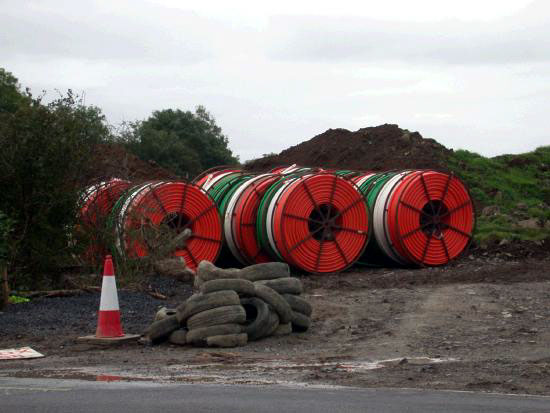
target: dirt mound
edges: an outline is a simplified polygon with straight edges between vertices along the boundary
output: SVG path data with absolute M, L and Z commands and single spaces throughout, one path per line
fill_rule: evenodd
M 266 170 L 277 166 L 295 164 L 306 166 L 316 166 L 328 168 L 367 170 L 375 171 L 412 168 L 419 169 L 446 169 L 445 164 L 447 158 L 452 151 L 432 139 L 425 139 L 417 132 L 411 132 L 393 124 L 385 124 L 380 126 L 363 128 L 354 132 L 344 129 L 330 129 L 325 132 L 297 145 L 284 150 L 280 154 L 265 157 L 248 162 L 245 168 L 249 170 Z
M 114 177 L 125 179 L 135 182 L 150 180 L 169 179 L 173 179 L 177 178 L 175 174 L 163 168 L 152 161 L 144 161 L 132 154 L 126 151 L 123 146 L 116 144 L 102 144 L 97 146 L 93 163 L 94 167 L 88 177 L 88 181 L 93 182 Z

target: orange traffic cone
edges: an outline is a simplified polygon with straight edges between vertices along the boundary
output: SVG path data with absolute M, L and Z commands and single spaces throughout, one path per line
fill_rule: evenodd
M 83 341 L 96 344 L 107 345 L 116 344 L 133 341 L 136 341 L 141 336 L 133 334 L 124 334 L 121 326 L 120 313 L 113 263 L 111 255 L 107 255 L 105 259 L 101 293 L 100 306 L 98 314 L 98 323 L 95 335 L 90 335 L 76 338 L 79 341 Z
M 96 333 L 96 337 L 101 338 L 105 338 L 120 337 L 124 336 L 120 319 L 120 313 L 114 269 L 111 255 L 107 255 L 105 259 L 101 293 L 100 306 L 98 317 L 98 323 Z

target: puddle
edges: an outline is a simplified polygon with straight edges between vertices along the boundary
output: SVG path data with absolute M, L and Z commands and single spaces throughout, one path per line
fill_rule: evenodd
M 370 361 L 295 362 L 284 360 L 278 360 L 253 362 L 245 366 L 232 364 L 228 365 L 221 362 L 215 362 L 200 364 L 182 364 L 159 367 L 146 366 L 128 371 L 115 368 L 95 368 L 89 367 L 17 372 L 11 377 L 66 379 L 71 379 L 102 382 L 125 382 L 142 381 L 172 383 L 188 383 L 235 384 L 258 385 L 277 385 L 297 387 L 316 387 L 337 388 L 341 386 L 310 384 L 302 380 L 310 373 L 321 371 L 332 372 L 361 372 L 392 367 L 404 364 L 418 365 L 453 362 L 458 359 L 446 358 L 412 357 L 400 357 L 396 358 Z
M 266 361 L 247 364 L 247 370 L 259 369 L 266 370 L 302 370 L 322 368 L 332 368 L 350 371 L 373 370 L 387 367 L 398 364 L 411 364 L 418 365 L 440 363 L 455 362 L 460 360 L 452 358 L 408 357 L 397 358 L 369 361 L 337 362 L 314 362 L 310 363 L 302 362 L 294 362 L 283 360 Z M 188 365 L 173 365 L 168 368 L 177 371 L 210 368 L 238 370 L 238 366 L 225 364 L 220 362 L 218 363 L 208 363 Z
M 102 374 L 97 371 L 88 371 L 84 368 L 64 368 L 66 369 L 50 370 L 40 370 L 20 372 L 16 372 L 4 377 L 31 378 L 82 380 L 87 381 L 110 382 L 137 381 L 144 381 L 151 380 L 150 378 L 140 377 L 135 377 L 130 374 L 124 376 L 108 374 Z
M 96 377 L 96 381 L 101 382 L 115 382 L 122 381 L 125 379 L 124 378 L 120 376 L 110 375 L 97 375 Z

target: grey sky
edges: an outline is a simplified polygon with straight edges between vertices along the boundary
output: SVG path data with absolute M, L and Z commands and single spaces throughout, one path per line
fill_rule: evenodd
M 344 127 L 352 130 L 388 122 L 419 132 L 452 148 L 465 148 L 489 155 L 530 150 L 550 142 L 550 2 L 543 0 L 457 1 L 415 0 L 315 2 L 280 1 L 275 4 L 248 1 L 223 3 L 210 1 L 196 2 L 173 0 L 95 1 L 0 1 L 0 65 L 13 73 L 36 93 L 44 89 L 52 96 L 56 88 L 85 92 L 87 103 L 101 107 L 111 123 L 147 118 L 153 110 L 168 108 L 192 109 L 199 104 L 206 105 L 230 139 L 230 146 L 244 160 L 294 145 L 329 128 Z

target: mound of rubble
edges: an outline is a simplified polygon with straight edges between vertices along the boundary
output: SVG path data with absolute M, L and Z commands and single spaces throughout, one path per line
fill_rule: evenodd
M 446 169 L 446 160 L 452 151 L 432 139 L 425 139 L 417 132 L 411 132 L 394 124 L 385 124 L 380 126 L 363 128 L 354 132 L 344 129 L 330 129 L 325 132 L 297 145 L 284 150 L 280 154 L 265 157 L 248 162 L 244 168 L 251 170 L 268 170 L 277 166 L 295 164 L 303 166 L 319 167 L 340 169 L 371 170 L 377 171 L 399 169 Z
M 121 144 L 99 144 L 94 152 L 95 156 L 92 163 L 94 166 L 86 180 L 90 182 L 95 182 L 103 180 L 107 180 L 114 177 L 135 182 L 139 182 L 147 180 L 152 180 L 173 179 L 177 178 L 173 172 L 169 171 L 152 161 L 143 161 L 135 155 L 127 151 Z
M 202 261 L 198 267 L 194 286 L 197 292 L 175 309 L 171 310 L 164 308 L 157 312 L 155 319 L 142 337 L 141 342 L 145 344 L 155 344 L 168 340 L 171 344 L 216 347 L 233 347 L 242 346 L 251 341 L 274 335 L 285 335 L 295 332 L 305 332 L 309 328 L 312 307 L 301 295 L 303 288 L 301 281 L 297 278 L 291 277 L 288 265 L 284 263 L 274 262 L 253 265 L 240 269 L 221 269 L 206 261 Z

